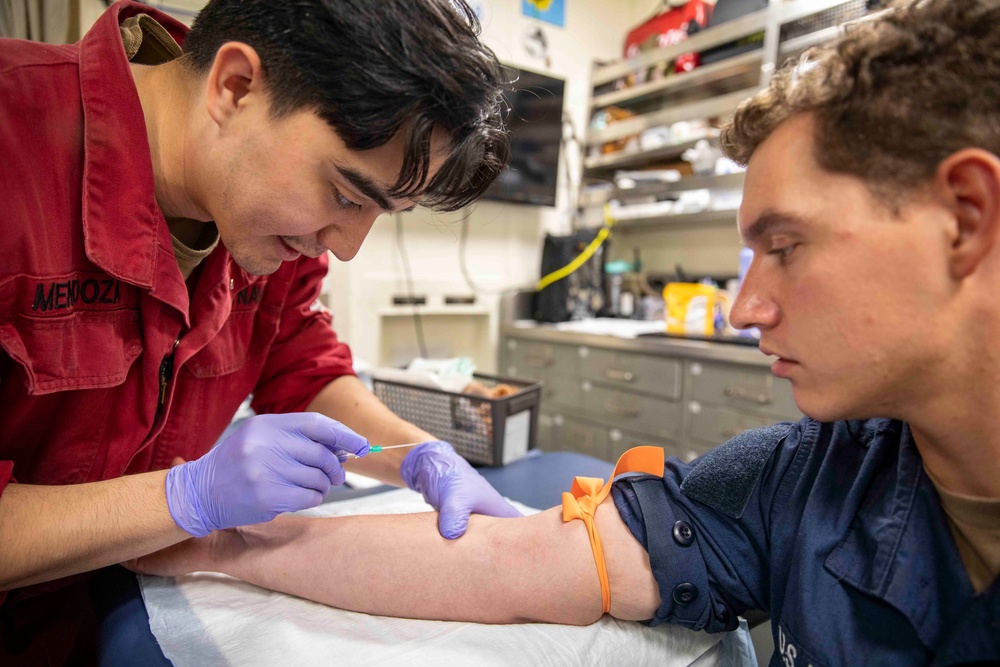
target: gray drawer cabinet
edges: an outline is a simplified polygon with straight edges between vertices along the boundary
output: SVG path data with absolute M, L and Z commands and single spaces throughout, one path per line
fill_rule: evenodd
M 600 348 L 580 347 L 580 377 L 597 384 L 602 384 L 632 391 L 657 395 L 676 400 L 680 399 L 682 384 L 682 363 L 674 359 L 622 352 Z
M 614 462 L 626 451 L 636 446 L 655 446 L 663 448 L 666 456 L 682 456 L 683 448 L 670 441 L 663 441 L 653 437 L 627 432 L 614 428 L 608 430 L 608 460 Z
M 687 397 L 692 400 L 726 406 L 739 410 L 790 418 L 800 414 L 794 403 L 791 384 L 787 381 L 776 377 L 766 368 L 757 368 L 710 362 L 689 362 L 687 376 Z
M 683 412 L 681 403 L 622 390 L 593 385 L 585 381 L 582 387 L 583 407 L 588 418 L 611 426 L 651 435 L 658 439 L 673 440 L 677 439 L 682 431 Z
M 551 429 L 549 433 L 550 440 L 546 448 L 550 450 L 575 451 L 606 460 L 609 460 L 608 441 L 608 429 L 598 424 L 591 423 L 562 413 L 551 413 L 541 415 L 547 417 L 551 424 Z
M 722 443 L 734 437 L 745 430 L 766 426 L 780 420 L 772 419 L 765 415 L 739 411 L 727 407 L 717 406 L 692 401 L 688 407 L 689 417 L 688 422 L 687 441 L 705 445 L 711 447 Z
M 544 451 L 553 451 L 558 449 L 557 444 L 558 432 L 555 424 L 556 418 L 556 414 L 546 410 L 540 410 L 538 420 L 536 435 L 536 446 Z M 560 414 L 559 418 L 560 422 L 562 418 Z
M 802 417 L 794 404 L 790 382 L 774 377 L 766 366 L 715 360 L 682 359 L 668 354 L 625 351 L 604 347 L 515 337 L 507 336 L 501 344 L 501 370 L 506 375 L 544 381 L 537 444 L 543 449 L 576 451 L 614 462 L 625 450 L 638 445 L 662 446 L 667 455 L 690 461 L 745 430 Z
M 580 402 L 580 388 L 577 368 L 578 351 L 575 346 L 560 345 L 512 338 L 508 338 L 505 343 L 506 351 L 506 362 L 502 372 L 508 376 L 543 381 L 542 398 L 542 406 L 554 405 L 577 406 Z
M 667 456 L 684 456 L 685 448 L 678 446 L 671 442 L 640 434 L 632 433 L 562 413 L 543 413 L 540 417 L 540 434 L 544 433 L 549 438 L 547 442 L 540 442 L 540 446 L 551 451 L 559 450 L 580 452 L 612 462 L 616 461 L 624 452 L 636 446 L 647 445 L 663 447 Z

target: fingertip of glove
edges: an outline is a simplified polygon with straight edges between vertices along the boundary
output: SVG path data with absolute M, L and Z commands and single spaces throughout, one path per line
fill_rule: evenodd
M 454 540 L 463 536 L 467 530 L 468 526 L 468 516 L 462 517 L 456 519 L 442 515 L 439 521 L 439 531 L 443 537 L 449 540 Z

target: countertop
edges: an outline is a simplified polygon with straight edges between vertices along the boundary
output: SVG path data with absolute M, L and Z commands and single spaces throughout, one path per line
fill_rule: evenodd
M 544 342 L 593 347 L 695 360 L 713 361 L 769 368 L 773 359 L 761 353 L 756 346 L 712 341 L 666 337 L 626 336 L 563 329 L 557 325 L 543 324 L 528 320 L 520 320 L 503 324 L 500 335 Z

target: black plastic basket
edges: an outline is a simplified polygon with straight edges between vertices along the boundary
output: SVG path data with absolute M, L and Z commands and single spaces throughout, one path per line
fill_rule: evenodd
M 373 377 L 374 394 L 397 415 L 454 446 L 457 452 L 472 463 L 494 466 L 506 463 L 535 446 L 542 383 L 505 377 L 475 374 L 474 380 L 488 388 L 503 384 L 518 388 L 518 392 L 499 398 L 489 398 Z

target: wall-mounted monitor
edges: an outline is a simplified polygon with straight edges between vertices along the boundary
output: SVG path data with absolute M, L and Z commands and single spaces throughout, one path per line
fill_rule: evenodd
M 511 137 L 511 162 L 483 197 L 489 199 L 537 205 L 555 206 L 561 143 L 565 80 L 527 70 L 505 66 L 510 79 L 517 79 L 505 96 L 509 110 L 505 122 Z

